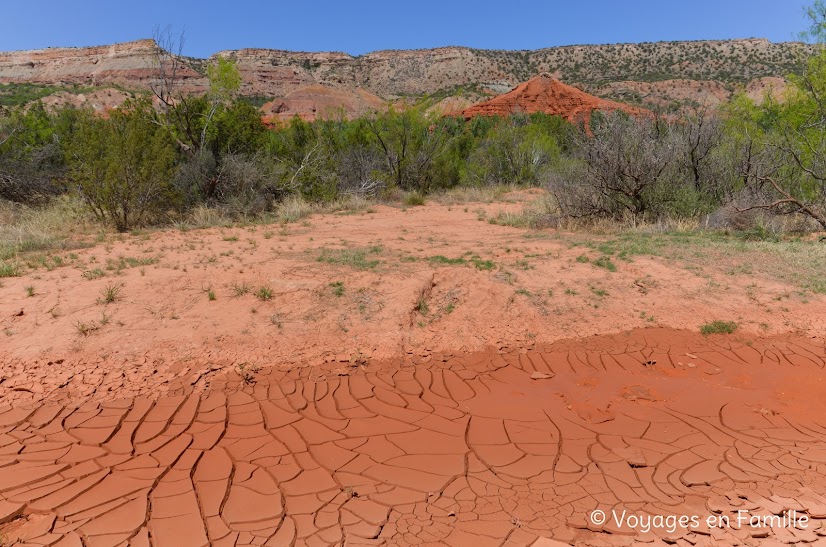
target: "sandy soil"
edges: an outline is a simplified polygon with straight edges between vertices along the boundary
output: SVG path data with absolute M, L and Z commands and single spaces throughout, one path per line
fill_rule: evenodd
M 520 208 L 519 204 L 428 205 L 404 210 L 382 206 L 364 213 L 315 216 L 297 224 L 133 234 L 83 250 L 0 286 L 0 398 L 0 533 L 7 541 L 43 545 L 620 545 L 817 544 L 826 533 L 826 433 L 824 388 L 826 305 L 822 296 L 790 303 L 791 286 L 752 274 L 743 280 L 711 265 L 700 272 L 653 256 L 614 261 L 616 272 L 594 264 L 595 255 L 554 230 L 532 231 L 486 223 L 481 213 Z M 806 515 L 809 526 L 709 526 L 647 531 L 611 520 L 611 511 L 648 515 L 737 516 L 738 508 L 752 515 Z M 714 319 L 738 322 L 736 334 L 701 336 L 698 326 Z M 608 513 L 608 523 L 588 522 L 595 508 Z

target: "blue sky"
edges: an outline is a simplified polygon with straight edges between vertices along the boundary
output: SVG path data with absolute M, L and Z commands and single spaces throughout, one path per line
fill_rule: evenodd
M 574 44 L 764 37 L 774 41 L 788 41 L 806 27 L 802 0 L 578 0 L 522 2 L 502 0 L 495 9 L 489 1 L 416 0 L 409 2 L 387 1 L 327 1 L 232 0 L 140 0 L 127 2 L 95 0 L 44 0 L 6 1 L 0 11 L 0 51 L 59 46 L 99 45 L 150 37 L 156 25 L 185 29 L 187 55 L 205 57 L 219 50 L 252 47 L 309 51 L 344 51 L 355 55 L 382 49 L 410 49 L 454 45 L 498 49 L 529 49 Z

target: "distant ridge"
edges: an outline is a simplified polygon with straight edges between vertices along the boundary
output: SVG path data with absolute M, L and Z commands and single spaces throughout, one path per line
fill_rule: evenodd
M 295 52 L 257 48 L 220 52 L 213 55 L 235 59 L 243 79 L 241 94 L 270 101 L 315 84 L 356 94 L 361 90 L 386 100 L 432 97 L 437 100 L 461 95 L 475 102 L 512 88 L 538 74 L 548 74 L 603 99 L 624 101 L 640 106 L 677 108 L 693 104 L 696 90 L 701 90 L 704 98 L 720 103 L 737 90 L 765 87 L 765 79 L 778 80 L 799 69 L 801 56 L 812 46 L 796 43 L 774 43 L 761 39 L 562 46 L 531 51 L 483 50 L 453 46 L 433 49 L 380 51 L 354 56 L 339 52 Z M 158 45 L 150 39 L 119 44 L 81 48 L 54 48 L 0 53 L 0 83 L 30 83 L 47 85 L 118 86 L 132 91 L 147 90 L 155 75 L 154 60 Z M 205 60 L 185 57 L 180 74 L 184 91 L 196 93 L 206 90 Z

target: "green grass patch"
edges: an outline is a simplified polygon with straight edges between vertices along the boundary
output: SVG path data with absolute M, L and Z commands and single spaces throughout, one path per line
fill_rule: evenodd
M 329 284 L 333 294 L 337 297 L 342 297 L 345 293 L 345 287 L 343 281 L 337 281 Z
M 17 263 L 6 262 L 2 262 L 0 265 L 0 278 L 17 277 L 22 275 L 22 271 L 20 267 Z
M 719 334 L 732 334 L 737 328 L 737 324 L 734 322 L 717 320 L 703 325 L 699 328 L 702 335 Z
M 599 267 L 604 268 L 612 272 L 617 272 L 617 267 L 612 261 L 609 256 L 604 255 L 594 260 L 593 265 Z
M 485 260 L 481 259 L 478 255 L 474 255 L 470 257 L 471 264 L 472 262 L 477 269 L 477 270 L 486 271 L 492 270 L 495 266 L 494 262 L 490 260 Z
M 462 257 L 454 258 L 449 258 L 442 255 L 437 255 L 427 258 L 428 262 L 439 264 L 452 265 L 462 265 L 467 264 L 467 260 Z
M 382 247 L 377 246 L 364 249 L 322 249 L 316 261 L 330 264 L 348 266 L 360 270 L 367 270 L 376 268 L 381 262 L 372 256 L 382 253 Z

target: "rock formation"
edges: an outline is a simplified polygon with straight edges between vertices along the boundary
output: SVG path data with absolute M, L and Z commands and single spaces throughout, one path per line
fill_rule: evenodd
M 328 119 L 342 115 L 348 118 L 354 118 L 365 114 L 372 110 L 380 110 L 386 103 L 379 97 L 360 88 L 352 90 L 344 88 L 333 88 L 319 84 L 312 84 L 288 93 L 284 98 L 276 99 L 265 104 L 261 109 L 264 114 L 266 122 L 272 122 L 276 120 L 287 120 L 295 116 L 310 121 L 324 118 Z
M 650 115 L 649 111 L 617 102 L 603 99 L 589 94 L 573 86 L 567 85 L 552 77 L 542 75 L 533 78 L 517 86 L 509 92 L 465 109 L 460 114 L 467 119 L 477 116 L 507 116 L 519 113 L 530 114 L 538 112 L 559 116 L 571 122 L 588 122 L 593 112 L 598 110 L 607 112 L 620 110 L 635 116 Z

